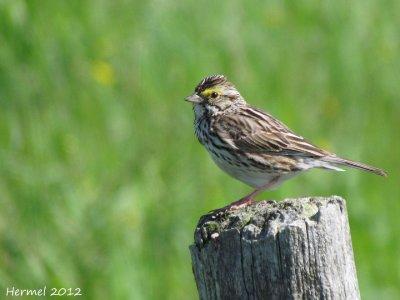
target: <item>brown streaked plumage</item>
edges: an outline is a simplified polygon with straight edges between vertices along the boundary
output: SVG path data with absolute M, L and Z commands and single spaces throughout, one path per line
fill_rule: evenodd
M 229 207 L 250 203 L 253 197 L 261 191 L 275 187 L 284 181 L 308 169 L 319 168 L 342 171 L 341 166 L 357 168 L 382 176 L 386 176 L 385 171 L 365 164 L 338 157 L 334 154 L 317 147 L 292 131 L 284 124 L 269 114 L 248 105 L 233 85 L 222 75 L 207 76 L 196 86 L 194 94 L 186 98 L 188 102 L 192 102 L 195 115 L 195 133 L 200 142 L 205 146 L 215 163 L 223 170 L 235 178 L 256 188 L 253 192 L 228 206 Z

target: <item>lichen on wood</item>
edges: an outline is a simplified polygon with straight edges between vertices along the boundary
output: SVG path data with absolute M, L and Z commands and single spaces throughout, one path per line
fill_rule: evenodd
M 264 201 L 219 215 L 208 214 L 201 218 L 195 230 L 195 243 L 190 247 L 194 273 L 199 293 L 200 299 L 360 299 L 345 202 L 342 198 L 336 196 L 327 197 L 288 199 L 281 202 Z

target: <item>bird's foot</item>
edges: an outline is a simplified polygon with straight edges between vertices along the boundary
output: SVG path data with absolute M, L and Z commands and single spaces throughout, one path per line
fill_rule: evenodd
M 225 209 L 229 211 L 235 210 L 240 208 L 245 207 L 254 203 L 254 201 L 252 197 L 246 196 L 242 198 L 236 201 L 235 201 L 228 205 L 222 208 L 223 209 Z
M 231 203 L 228 205 L 221 208 L 210 211 L 207 215 L 212 216 L 220 216 L 224 215 L 228 212 L 250 205 L 255 202 L 254 201 L 253 198 L 249 197 L 244 197 L 240 199 Z
M 228 205 L 218 209 L 213 210 L 209 212 L 200 219 L 199 224 L 201 225 L 206 223 L 206 222 L 219 220 L 220 219 L 230 212 L 246 206 L 250 205 L 255 202 L 254 201 L 252 197 L 247 196 L 235 201 Z

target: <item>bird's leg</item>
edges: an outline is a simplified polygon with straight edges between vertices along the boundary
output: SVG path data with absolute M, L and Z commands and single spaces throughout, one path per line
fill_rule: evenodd
M 256 196 L 263 191 L 271 187 L 275 184 L 276 184 L 280 177 L 281 176 L 275 176 L 270 181 L 263 185 L 257 188 L 253 191 L 239 200 L 235 201 L 228 205 L 222 208 L 215 210 L 211 211 L 211 213 L 219 213 L 237 209 L 244 206 L 251 205 L 254 201 L 254 197 Z
M 260 191 L 257 189 L 256 189 L 247 195 L 236 201 L 235 201 L 224 207 L 221 209 L 233 210 L 243 206 L 246 206 L 252 204 L 254 201 L 253 197 L 257 195 Z
M 263 191 L 271 187 L 278 181 L 279 177 L 280 176 L 275 176 L 277 177 L 273 177 L 270 181 L 263 185 L 257 188 L 249 194 L 223 208 L 226 208 L 230 210 L 232 210 L 245 206 L 252 204 L 255 200 L 253 198 Z

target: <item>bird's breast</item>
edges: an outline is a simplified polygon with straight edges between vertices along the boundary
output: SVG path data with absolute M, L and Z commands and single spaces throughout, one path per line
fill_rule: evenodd
M 197 138 L 201 144 L 205 145 L 208 143 L 209 139 L 209 133 L 210 125 L 206 118 L 204 117 L 202 117 L 195 120 L 195 134 Z

